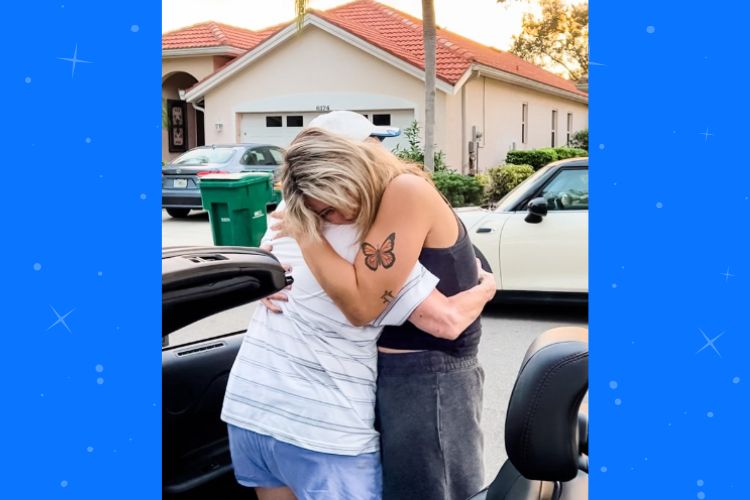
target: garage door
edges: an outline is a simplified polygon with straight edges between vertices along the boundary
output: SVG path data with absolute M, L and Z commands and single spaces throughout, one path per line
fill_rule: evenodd
M 313 113 L 245 113 L 241 115 L 240 128 L 240 137 L 242 142 L 267 143 L 286 148 L 294 138 L 310 121 L 321 113 L 315 112 Z M 414 118 L 414 110 L 360 110 L 359 112 L 377 125 L 387 125 L 404 129 L 409 126 Z M 390 149 L 394 149 L 398 143 L 402 147 L 406 147 L 406 140 L 402 133 L 400 137 L 386 139 L 385 144 Z

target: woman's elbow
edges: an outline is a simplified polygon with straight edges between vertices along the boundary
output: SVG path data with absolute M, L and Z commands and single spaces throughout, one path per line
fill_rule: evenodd
M 461 324 L 459 316 L 456 314 L 448 314 L 444 323 L 444 327 L 440 333 L 439 337 L 444 339 L 451 340 L 455 340 L 462 334 L 463 330 L 463 325 Z

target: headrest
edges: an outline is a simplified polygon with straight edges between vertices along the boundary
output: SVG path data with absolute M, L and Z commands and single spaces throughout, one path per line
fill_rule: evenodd
M 577 476 L 579 462 L 578 417 L 579 407 L 588 387 L 588 332 L 585 328 L 569 327 L 551 329 L 539 336 L 528 349 L 511 395 L 506 419 L 505 434 L 506 450 L 510 461 L 526 479 L 550 481 L 569 481 Z

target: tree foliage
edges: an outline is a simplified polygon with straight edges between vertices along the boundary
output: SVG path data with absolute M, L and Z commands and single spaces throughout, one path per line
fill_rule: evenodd
M 569 79 L 576 81 L 588 73 L 588 2 L 568 5 L 561 0 L 539 0 L 542 11 L 541 17 L 537 17 L 530 13 L 524 15 L 522 32 L 514 37 L 514 42 L 510 52 L 526 60 Z

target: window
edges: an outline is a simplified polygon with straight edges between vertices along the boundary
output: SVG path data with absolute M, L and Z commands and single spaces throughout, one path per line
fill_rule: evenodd
M 286 117 L 286 126 L 289 127 L 302 127 L 303 125 L 303 117 L 300 115 L 291 115 Z
M 528 104 L 523 102 L 522 107 L 522 115 L 521 138 L 521 143 L 526 145 L 528 137 Z
M 262 156 L 258 150 L 248 149 L 244 154 L 240 161 L 240 165 L 262 165 L 264 160 Z
M 391 115 L 389 114 L 373 114 L 373 124 L 377 126 L 390 126 L 391 124 Z
M 557 124 L 557 110 L 552 110 L 552 114 L 551 135 L 551 147 L 555 147 L 556 146 Z
M 266 127 L 282 127 L 283 125 L 282 117 L 280 116 L 266 116 Z
M 567 117 L 567 128 L 566 145 L 569 146 L 571 142 L 572 129 L 573 125 L 573 114 L 568 112 Z
M 236 150 L 231 147 L 201 147 L 190 151 L 182 155 L 172 162 L 172 165 L 189 166 L 198 166 L 210 163 L 224 163 L 228 162 Z
M 541 195 L 547 200 L 548 206 L 548 210 L 552 211 L 571 210 L 588 210 L 588 169 L 578 169 L 565 169 L 560 171 L 543 189 Z
M 271 148 L 269 148 L 270 155 L 271 155 L 276 165 L 281 165 L 283 162 L 283 151 L 277 149 Z

